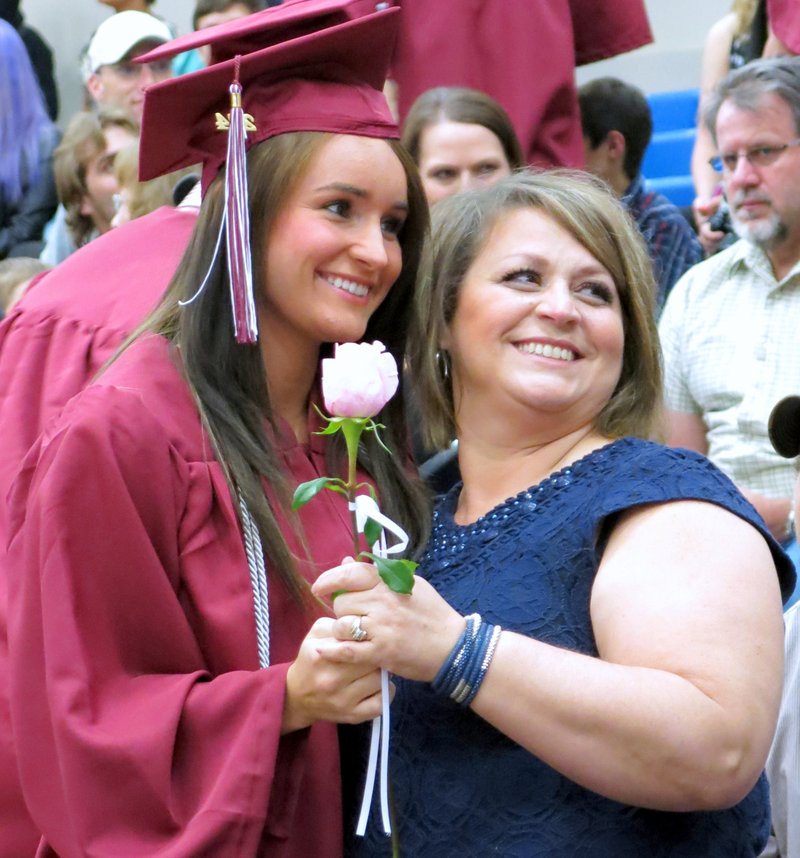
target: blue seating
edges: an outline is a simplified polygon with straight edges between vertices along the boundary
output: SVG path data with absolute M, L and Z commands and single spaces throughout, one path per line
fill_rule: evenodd
M 641 170 L 648 179 L 689 174 L 690 170 L 691 156 L 696 135 L 695 128 L 654 133 L 645 154 Z
M 662 193 L 678 206 L 690 205 L 695 196 L 691 174 L 691 158 L 696 132 L 696 121 L 699 93 L 697 89 L 650 94 L 648 98 L 653 120 L 653 136 L 643 159 L 642 171 L 650 187 Z
M 691 89 L 674 91 L 654 93 L 647 96 L 652 115 L 654 131 L 658 133 L 691 128 L 695 128 L 699 97 L 699 89 Z
M 694 200 L 695 194 L 694 184 L 691 175 L 680 175 L 651 179 L 647 179 L 647 187 L 664 195 L 674 204 L 679 207 L 690 206 Z

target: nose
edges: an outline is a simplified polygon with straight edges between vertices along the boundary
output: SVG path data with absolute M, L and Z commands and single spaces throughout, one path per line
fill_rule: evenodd
M 472 190 L 479 186 L 479 182 L 476 176 L 469 170 L 465 170 L 460 174 L 458 192 L 462 192 Z
M 363 264 L 373 270 L 380 270 L 388 264 L 389 259 L 386 245 L 386 241 L 380 221 L 374 222 L 370 220 L 361 225 L 352 247 L 354 256 Z
M 559 326 L 564 326 L 573 323 L 579 316 L 576 300 L 567 282 L 559 280 L 548 285 L 538 296 L 538 301 L 536 305 L 536 313 L 541 317 L 549 320 Z
M 728 180 L 733 182 L 738 185 L 752 185 L 757 184 L 760 180 L 760 175 L 749 159 L 740 153 L 734 170 L 729 173 Z
M 150 85 L 156 81 L 155 75 L 150 65 L 146 63 L 141 65 L 139 75 L 139 87 L 143 89 L 145 87 Z

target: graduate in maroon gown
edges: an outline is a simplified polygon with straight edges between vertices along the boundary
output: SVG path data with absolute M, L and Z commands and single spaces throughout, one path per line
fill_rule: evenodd
M 575 66 L 607 58 L 647 44 L 652 40 L 643 0 L 548 0 L 539 3 L 528 0 L 402 0 L 401 31 L 391 73 L 398 86 L 398 106 L 402 120 L 419 94 L 435 86 L 466 86 L 486 92 L 503 106 L 513 122 L 528 162 L 538 166 L 583 166 L 582 134 L 574 78 Z
M 353 550 L 345 499 L 332 494 L 292 516 L 287 501 L 295 484 L 330 472 L 342 455 L 314 433 L 317 367 L 332 342 L 380 339 L 402 361 L 408 312 L 427 220 L 424 196 L 412 163 L 394 142 L 398 132 L 380 92 L 396 29 L 396 9 L 385 9 L 262 49 L 255 29 L 240 35 L 236 56 L 148 90 L 142 140 L 142 177 L 202 159 L 206 190 L 196 229 L 160 306 L 131 345 L 51 423 L 31 450 L 11 492 L 8 515 L 9 638 L 12 722 L 24 798 L 43 839 L 40 855 L 339 856 L 343 847 L 337 723 L 369 720 L 380 711 L 378 673 L 345 667 L 321 670 L 317 650 L 330 637 L 332 621 L 308 594 L 308 582 Z M 402 397 L 397 396 L 380 417 L 397 456 L 389 458 L 365 445 L 363 470 L 380 491 L 382 508 L 408 527 L 415 545 L 424 540 L 425 499 L 404 469 Z M 226 193 L 225 177 L 240 168 L 229 136 L 241 117 L 227 90 L 235 80 L 240 86 L 246 128 L 249 227 L 241 209 L 243 183 Z M 251 251 L 255 319 L 247 315 L 247 251 Z
M 65 403 L 86 385 L 158 301 L 175 270 L 196 221 L 196 213 L 189 209 L 163 208 L 118 230 L 113 230 L 84 247 L 31 287 L 0 326 L 0 485 L 0 500 L 5 498 L 26 453 L 47 422 L 62 409 Z M 0 858 L 33 855 L 39 836 L 23 802 L 15 764 L 8 703 L 6 631 L 6 575 L 4 539 L 0 552 L 0 665 Z M 0 535 L 6 532 L 5 503 L 0 502 Z
M 792 54 L 800 54 L 800 17 L 796 3 L 791 0 L 767 0 L 767 17 L 771 33 L 777 38 L 779 44 L 770 44 L 771 51 L 765 51 L 765 55 L 774 55 L 787 53 Z

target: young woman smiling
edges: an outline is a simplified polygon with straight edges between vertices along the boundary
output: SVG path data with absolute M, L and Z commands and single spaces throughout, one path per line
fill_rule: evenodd
M 341 452 L 315 433 L 318 362 L 336 342 L 380 339 L 401 363 L 428 209 L 413 163 L 394 140 L 398 132 L 380 91 L 395 35 L 396 8 L 358 16 L 359 3 L 310 1 L 256 14 L 206 35 L 195 34 L 158 51 L 160 58 L 212 38 L 218 54 L 232 37 L 236 50 L 206 69 L 148 89 L 141 156 L 143 178 L 203 160 L 205 194 L 191 241 L 159 308 L 99 378 L 75 398 L 33 451 L 16 488 L 10 578 L 11 705 L 23 792 L 48 854 L 267 856 L 339 858 L 343 850 L 337 723 L 366 721 L 380 712 L 378 669 L 321 663 L 317 649 L 332 636 L 333 621 L 310 596 L 309 583 L 353 549 L 346 499 L 329 492 L 294 516 L 289 505 L 296 484 L 334 471 Z M 369 441 L 361 452 L 364 479 L 374 481 L 388 514 L 403 522 L 418 545 L 427 530 L 425 497 L 408 475 L 401 396 L 379 414 L 396 457 L 380 455 Z M 240 166 L 227 135 L 234 133 L 239 85 L 246 124 L 249 233 L 236 206 L 244 187 L 225 188 Z M 250 251 L 257 335 L 239 330 L 238 288 L 248 285 L 234 261 L 241 239 Z M 326 29 L 311 28 L 314 13 L 324 16 Z

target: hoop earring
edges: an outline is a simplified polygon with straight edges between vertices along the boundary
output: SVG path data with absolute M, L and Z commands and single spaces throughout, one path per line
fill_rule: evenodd
M 448 352 L 444 350 L 438 350 L 435 355 L 435 359 L 437 370 L 442 379 L 445 381 L 449 380 L 450 372 L 450 361 Z

